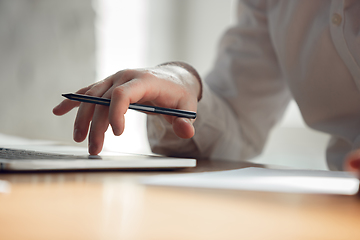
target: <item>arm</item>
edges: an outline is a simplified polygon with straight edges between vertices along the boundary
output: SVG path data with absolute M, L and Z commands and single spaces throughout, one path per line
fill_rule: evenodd
M 242 9 L 236 26 L 229 29 L 221 39 L 217 59 L 213 69 L 203 83 L 203 97 L 198 105 L 198 118 L 195 122 L 195 136 L 190 139 L 179 139 L 173 134 L 169 125 L 157 116 L 148 116 L 148 134 L 151 147 L 154 152 L 173 156 L 180 156 L 235 160 L 244 160 L 254 157 L 262 151 L 270 130 L 281 117 L 291 97 L 282 76 L 275 52 L 270 39 L 266 14 L 266 1 L 258 1 L 248 0 L 238 7 Z

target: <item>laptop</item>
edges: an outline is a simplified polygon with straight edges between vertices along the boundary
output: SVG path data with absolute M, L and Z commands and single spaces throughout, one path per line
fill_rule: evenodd
M 47 144 L 16 145 L 0 146 L 0 172 L 19 171 L 27 171 L 82 170 L 149 170 L 172 169 L 196 167 L 196 159 L 166 157 L 155 155 L 148 155 L 121 153 L 104 152 L 99 155 L 93 156 L 87 154 L 87 149 L 69 146 Z

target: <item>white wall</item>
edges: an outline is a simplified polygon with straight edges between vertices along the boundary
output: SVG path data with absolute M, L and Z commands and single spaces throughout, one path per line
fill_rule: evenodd
M 72 143 L 72 128 L 75 112 L 63 117 L 55 117 L 52 113 L 52 108 L 62 100 L 61 94 L 72 91 L 95 81 L 95 40 L 94 21 L 95 15 L 90 1 L 86 0 L 39 0 L 35 1 L 23 0 L 2 0 L 0 4 L 0 132 L 15 135 L 31 138 L 54 139 Z

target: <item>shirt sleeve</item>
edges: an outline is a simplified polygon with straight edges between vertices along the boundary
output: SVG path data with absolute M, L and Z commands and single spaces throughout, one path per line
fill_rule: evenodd
M 198 105 L 197 119 L 194 124 L 195 130 L 195 136 L 190 139 L 180 139 L 173 133 L 172 126 L 160 116 L 148 116 L 148 134 L 149 142 L 153 152 L 170 156 L 217 159 L 238 161 L 247 160 L 261 153 L 271 129 L 282 116 L 288 104 L 291 97 L 281 72 L 270 36 L 267 19 L 267 1 L 248 0 L 240 2 L 238 6 L 238 19 L 237 24 L 226 31 L 220 42 L 216 61 L 212 70 L 203 82 L 203 96 Z

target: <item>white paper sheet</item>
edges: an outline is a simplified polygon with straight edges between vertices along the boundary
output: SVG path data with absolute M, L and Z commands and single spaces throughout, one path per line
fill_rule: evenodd
M 141 182 L 148 185 L 167 186 L 202 188 L 225 189 L 278 192 L 297 193 L 339 194 L 342 195 L 353 195 L 357 193 L 359 188 L 359 180 L 349 173 L 345 172 L 326 171 L 316 170 L 294 170 L 272 169 L 268 169 L 251 167 L 242 169 L 214 172 L 197 173 L 166 175 L 161 175 L 143 178 Z
M 0 180 L 0 194 L 3 193 L 9 193 L 10 191 L 10 183 L 6 181 L 2 180 Z

